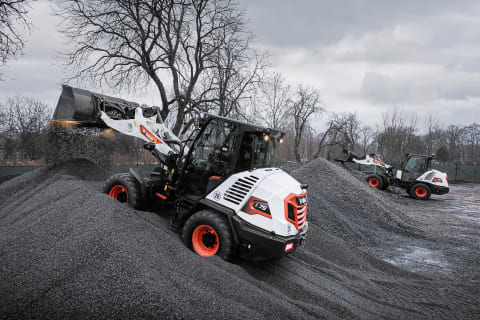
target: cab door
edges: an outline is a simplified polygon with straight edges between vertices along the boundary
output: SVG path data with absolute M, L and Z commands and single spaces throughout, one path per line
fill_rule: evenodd
M 194 196 L 201 196 L 207 193 L 229 176 L 233 168 L 233 159 L 235 142 L 237 134 L 237 127 L 234 123 L 226 121 L 222 119 L 212 119 L 207 124 L 193 144 L 186 161 L 186 169 L 184 175 L 184 183 L 187 193 Z
M 426 159 L 424 156 L 420 156 L 412 155 L 403 163 L 402 168 L 402 182 L 406 182 L 410 183 L 415 181 L 419 176 L 426 172 Z

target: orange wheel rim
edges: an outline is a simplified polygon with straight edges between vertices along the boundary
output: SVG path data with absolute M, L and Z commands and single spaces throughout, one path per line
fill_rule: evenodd
M 122 202 L 128 202 L 128 194 L 126 188 L 121 185 L 116 185 L 112 187 L 109 192 L 109 196 L 113 198 Z
M 378 178 L 373 177 L 369 179 L 369 184 L 374 187 L 377 187 L 379 185 L 379 181 Z
M 415 189 L 415 192 L 418 197 L 425 197 L 427 195 L 427 191 L 425 187 L 419 187 Z
M 201 256 L 206 257 L 212 256 L 216 254 L 219 248 L 219 238 L 217 234 L 213 228 L 207 225 L 199 225 L 194 231 L 192 235 L 192 244 L 195 252 Z

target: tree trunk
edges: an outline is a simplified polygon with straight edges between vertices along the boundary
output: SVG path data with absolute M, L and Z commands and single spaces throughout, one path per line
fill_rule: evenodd
M 294 153 L 296 161 L 299 162 L 301 161 L 301 157 L 299 152 L 299 148 L 301 141 L 301 137 L 295 137 L 294 146 Z
M 317 159 L 318 158 L 323 146 L 323 144 L 327 136 L 331 130 L 333 128 L 329 127 L 322 137 L 321 141 L 319 143 L 318 148 L 316 152 L 313 157 L 315 159 Z
M 186 107 L 183 102 L 178 102 L 177 100 L 178 106 L 177 114 L 176 118 L 176 122 L 174 127 L 173 130 L 172 130 L 175 135 L 178 135 L 183 125 L 183 124 L 185 117 L 185 109 Z

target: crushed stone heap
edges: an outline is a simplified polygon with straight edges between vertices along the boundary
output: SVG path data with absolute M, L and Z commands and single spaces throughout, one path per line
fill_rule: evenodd
M 368 189 L 345 170 L 320 159 L 292 172 L 302 182 L 309 184 L 309 214 L 311 223 L 307 245 L 286 258 L 261 264 L 239 261 L 228 263 L 217 257 L 205 259 L 186 249 L 178 235 L 169 229 L 168 214 L 137 211 L 110 198 L 101 192 L 104 181 L 98 167 L 82 160 L 82 165 L 69 163 L 37 170 L 0 184 L 0 316 L 6 318 L 158 318 L 266 319 L 354 319 L 432 319 L 475 318 L 479 300 L 477 286 L 426 277 L 401 269 L 379 259 L 361 248 L 366 245 L 379 245 L 384 237 L 404 236 L 421 237 L 412 222 L 406 219 L 375 190 Z

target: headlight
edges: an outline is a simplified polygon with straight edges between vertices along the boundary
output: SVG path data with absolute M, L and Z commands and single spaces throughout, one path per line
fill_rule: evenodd
M 271 211 L 270 213 L 268 202 L 264 200 L 255 197 L 251 197 L 247 203 L 245 205 L 242 210 L 243 211 L 249 214 L 259 214 L 269 218 L 271 218 Z

